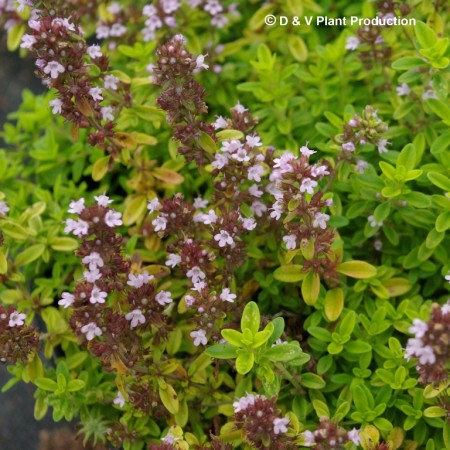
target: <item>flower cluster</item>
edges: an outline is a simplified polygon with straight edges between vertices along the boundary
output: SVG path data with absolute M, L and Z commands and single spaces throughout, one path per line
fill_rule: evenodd
M 360 27 L 357 31 L 356 36 L 351 36 L 346 39 L 346 44 L 345 49 L 353 51 L 359 48 L 358 57 L 364 65 L 366 69 L 370 70 L 375 64 L 380 63 L 384 66 L 389 66 L 392 53 L 392 48 L 386 44 L 381 33 L 384 28 L 389 26 L 392 20 L 399 14 L 404 17 L 410 13 L 410 7 L 405 3 L 401 3 L 390 0 L 381 0 L 376 3 L 381 25 L 371 24 Z
M 196 330 L 191 333 L 195 345 L 206 345 L 209 338 L 220 339 L 220 322 L 226 312 L 230 310 L 230 305 L 238 297 L 230 289 L 233 270 L 241 264 L 245 253 L 245 244 L 240 237 L 245 231 L 243 220 L 237 212 L 226 214 L 225 210 L 219 216 L 213 208 L 207 208 L 208 201 L 196 198 L 193 205 L 183 200 L 182 195 L 178 194 L 172 199 L 165 199 L 161 202 L 155 197 L 148 205 L 153 231 L 158 233 L 161 237 L 169 237 L 173 238 L 167 245 L 168 254 L 165 264 L 173 270 L 179 270 L 188 283 L 188 289 L 183 301 L 189 309 L 197 312 L 193 320 L 196 324 Z M 228 264 L 216 264 L 217 260 L 223 258 Z M 208 209 L 207 212 L 198 212 L 199 209 Z
M 160 85 L 164 88 L 157 101 L 160 107 L 167 112 L 167 120 L 175 129 L 174 138 L 183 144 L 178 148 L 179 153 L 185 156 L 188 161 L 195 160 L 198 165 L 203 165 L 208 162 L 202 149 L 199 141 L 204 133 L 213 139 L 214 128 L 197 117 L 207 112 L 207 107 L 204 101 L 205 92 L 203 87 L 195 81 L 193 74 L 196 69 L 207 69 L 204 56 L 200 55 L 196 58 L 185 49 L 185 37 L 177 35 L 156 50 L 157 60 L 153 70 L 153 81 L 156 85 Z
M 238 15 L 237 7 L 238 3 L 233 3 L 227 6 L 223 5 L 224 2 L 221 0 L 187 0 L 187 2 L 191 7 L 195 8 L 202 9 L 210 15 L 211 19 L 210 24 L 214 27 L 218 28 L 222 28 L 228 24 L 230 20 L 229 17 L 231 15 Z
M 168 331 L 163 309 L 172 301 L 170 292 L 157 289 L 155 277 L 144 270 L 140 273 L 131 273 L 131 262 L 122 256 L 122 237 L 115 232 L 115 227 L 122 225 L 121 214 L 108 207 L 112 201 L 105 195 L 95 196 L 97 204 L 86 208 L 84 198 L 70 204 L 69 212 L 79 216 L 78 220 L 70 219 L 66 221 L 65 230 L 83 239 L 77 254 L 81 259 L 84 266 L 83 280 L 76 285 L 73 293 L 64 292 L 59 304 L 65 308 L 72 307 L 73 311 L 70 323 L 75 333 L 82 337 L 85 345 L 89 343 L 92 352 L 101 358 L 106 367 L 110 367 L 117 363 L 119 359 L 128 367 L 132 367 L 143 358 L 143 348 L 137 331 L 151 330 L 153 325 L 157 330 L 152 337 L 157 341 L 166 336 Z M 119 296 L 120 302 L 112 302 L 107 299 Z
M 288 432 L 289 418 L 280 416 L 275 403 L 277 399 L 274 397 L 269 399 L 262 395 L 249 394 L 233 403 L 234 411 L 234 416 L 233 418 L 236 428 L 242 430 L 246 441 L 258 449 L 265 449 L 269 448 L 274 450 L 291 449 L 297 448 L 292 438 L 286 434 Z
M 303 433 L 304 445 L 307 446 L 314 446 L 314 450 L 343 450 L 349 441 L 358 446 L 360 442 L 359 431 L 354 428 L 350 431 L 347 431 L 341 427 L 335 422 L 326 417 L 321 417 L 318 428 L 313 432 L 308 430 Z
M 19 14 L 25 8 L 26 1 L 22 0 L 20 3 L 15 0 L 2 0 L 0 3 L 0 24 L 6 31 L 10 30 L 13 26 L 17 25 L 23 22 L 23 20 Z
M 72 123 L 72 133 L 76 135 L 79 128 L 94 129 L 89 134 L 89 141 L 90 145 L 96 145 L 114 155 L 118 153 L 121 147 L 115 136 L 114 127 L 114 108 L 110 106 L 100 106 L 105 96 L 102 88 L 94 84 L 87 61 L 96 65 L 101 73 L 100 79 L 104 78 L 104 89 L 117 90 L 122 84 L 116 76 L 104 74 L 109 68 L 109 58 L 103 54 L 99 45 L 92 45 L 88 47 L 83 36 L 83 30 L 76 21 L 56 14 L 56 10 L 39 9 L 33 11 L 32 17 L 28 22 L 29 32 L 23 35 L 21 47 L 29 50 L 36 59 L 37 73 L 47 87 L 56 89 L 57 97 L 49 103 L 54 114 L 61 114 L 64 118 Z M 129 93 L 125 92 L 121 103 L 129 105 L 130 100 Z
M 325 176 L 330 175 L 330 168 L 328 164 L 318 162 L 314 164 L 310 163 L 310 157 L 317 152 L 310 149 L 305 145 L 300 148 L 300 156 L 296 157 L 292 152 L 286 151 L 279 158 L 275 158 L 270 179 L 272 183 L 269 190 L 276 200 L 270 210 L 270 216 L 278 222 L 283 214 L 287 214 L 285 221 L 285 227 L 287 234 L 282 238 L 287 251 L 301 251 L 305 258 L 304 269 L 312 268 L 316 273 L 323 274 L 325 278 L 330 280 L 337 277 L 334 269 L 336 262 L 330 250 L 334 235 L 334 231 L 328 224 L 330 216 L 324 212 L 325 208 L 333 205 L 332 199 L 325 199 L 324 194 L 318 187 L 320 182 Z
M 123 37 L 128 32 L 126 24 L 129 19 L 122 5 L 117 2 L 112 2 L 107 6 L 106 10 L 109 16 L 98 22 L 96 28 L 96 35 L 97 39 L 110 39 L 109 47 L 114 48 L 115 44 L 114 39 Z
M 180 11 L 183 3 L 179 0 L 160 0 L 144 6 L 142 13 L 145 18 L 145 26 L 142 31 L 144 41 L 150 41 L 155 40 L 157 31 L 165 27 L 172 28 L 176 28 L 178 20 L 177 15 Z M 202 10 L 206 12 L 210 17 L 210 25 L 215 28 L 222 28 L 230 22 L 229 15 L 237 15 L 237 2 L 228 6 L 223 5 L 221 0 L 187 0 L 187 4 L 191 9 Z
M 144 41 L 150 41 L 155 40 L 156 32 L 163 27 L 167 26 L 171 28 L 176 27 L 177 23 L 176 17 L 176 13 L 180 8 L 182 6 L 180 0 L 161 0 L 143 7 L 142 14 L 146 17 L 145 26 L 142 31 Z
M 6 363 L 13 364 L 20 360 L 25 362 L 31 353 L 38 351 L 39 347 L 39 339 L 35 327 L 25 325 L 26 316 L 24 313 L 20 313 L 11 306 L 7 310 L 0 304 L 0 363 Z
M 450 302 L 442 306 L 435 304 L 433 305 L 430 318 L 428 322 L 423 321 L 419 319 L 414 319 L 413 326 L 408 329 L 415 336 L 408 340 L 406 348 L 405 358 L 409 359 L 413 357 L 418 360 L 416 368 L 420 375 L 420 381 L 425 384 L 439 384 L 440 382 L 448 379 L 448 366 L 450 359 Z
M 369 143 L 373 144 L 377 147 L 379 154 L 388 152 L 387 145 L 391 143 L 381 137 L 388 130 L 388 126 L 378 117 L 377 113 L 372 106 L 368 105 L 365 108 L 361 116 L 356 114 L 344 125 L 343 134 L 336 137 L 342 148 L 342 158 L 349 160 L 356 160 L 355 171 L 362 174 L 367 166 L 366 161 L 360 160 L 353 156 L 357 146 Z

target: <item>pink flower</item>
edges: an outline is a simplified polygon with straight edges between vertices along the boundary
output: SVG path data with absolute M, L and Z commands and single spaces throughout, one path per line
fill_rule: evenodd
M 122 225 L 121 214 L 120 212 L 112 211 L 114 210 L 109 210 L 106 214 L 104 219 L 106 224 L 110 227 L 113 227 Z
M 74 295 L 67 292 L 63 292 L 62 294 L 62 298 L 57 303 L 65 308 L 67 308 L 70 306 L 74 303 Z
M 103 194 L 102 195 L 96 196 L 94 196 L 95 200 L 96 200 L 98 205 L 104 207 L 108 207 L 108 205 L 114 201 L 109 199 L 109 197 Z
M 102 120 L 108 120 L 112 121 L 114 120 L 113 109 L 111 106 L 106 106 L 101 108 Z
M 121 392 L 119 390 L 118 392 L 114 400 L 113 399 L 113 404 L 118 405 L 122 409 L 125 404 L 125 400 Z
M 167 291 L 162 290 L 155 296 L 155 300 L 161 305 L 164 306 L 165 304 L 169 304 L 172 302 L 171 293 Z
M 166 230 L 167 220 L 164 216 L 161 215 L 152 221 L 152 223 L 153 227 L 154 225 L 154 231 L 156 232 Z
M 307 145 L 309 144 L 307 143 L 306 145 L 301 147 L 300 149 L 300 153 L 304 156 L 308 157 L 315 153 L 316 153 L 316 151 L 309 149 Z
M 353 142 L 347 142 L 343 144 L 342 145 L 342 149 L 346 151 L 353 151 L 355 150 L 355 146 Z
M 290 422 L 289 418 L 275 418 L 273 422 L 274 429 L 274 433 L 276 434 L 285 433 L 288 431 L 287 426 Z
M 319 213 L 316 213 L 314 218 L 313 225 L 314 228 L 320 227 L 322 229 L 326 229 L 327 227 L 327 223 L 330 218 L 331 217 L 327 214 L 322 213 L 318 212 Z
M 37 42 L 36 38 L 33 36 L 28 34 L 24 34 L 22 37 L 22 42 L 20 46 L 22 48 L 31 49 L 36 42 Z
M 45 74 L 50 74 L 51 78 L 56 79 L 59 75 L 60 73 L 64 73 L 66 68 L 56 61 L 52 61 L 48 63 L 47 64 L 43 70 Z
M 87 48 L 87 53 L 92 59 L 99 58 L 103 55 L 102 54 L 101 49 L 99 45 L 92 45 Z
M 294 250 L 296 247 L 296 236 L 294 235 L 283 236 L 283 241 L 285 242 L 287 250 Z
M 85 264 L 89 264 L 89 269 L 92 270 L 96 269 L 98 267 L 102 267 L 104 266 L 104 262 L 102 258 L 98 252 L 91 252 L 90 254 L 82 258 L 82 262 Z
M 228 288 L 224 288 L 221 293 L 220 295 L 220 299 L 223 301 L 227 301 L 228 302 L 233 303 L 237 296 L 236 295 L 236 294 L 231 293 L 230 289 Z
M 104 79 L 104 88 L 106 89 L 117 90 L 118 88 L 118 83 L 120 82 L 119 78 L 113 75 L 106 75 Z
M 94 87 L 89 89 L 89 93 L 93 99 L 94 100 L 102 101 L 103 99 L 102 92 L 101 88 L 97 87 Z
M 221 116 L 216 116 L 216 121 L 212 123 L 213 127 L 217 130 L 217 129 L 224 128 L 222 129 L 228 128 L 228 121 Z
M 246 142 L 248 146 L 252 148 L 262 146 L 262 144 L 259 136 L 255 135 L 253 136 L 246 136 Z
M 248 180 L 252 181 L 261 182 L 261 174 L 262 176 L 264 172 L 264 168 L 259 164 L 258 164 L 251 166 L 248 170 Z
M 234 241 L 231 235 L 225 230 L 221 230 L 219 233 L 214 236 L 214 240 L 218 242 L 220 248 L 221 247 L 225 247 L 226 245 L 230 245 L 234 244 Z
M 93 270 L 83 272 L 83 276 L 84 276 L 86 281 L 90 283 L 96 283 L 94 282 L 101 278 L 101 273 L 100 273 L 98 268 L 94 268 Z
M 75 236 L 80 236 L 88 234 L 89 230 L 89 224 L 86 222 L 80 219 L 81 220 L 76 221 L 72 219 L 68 219 L 65 223 L 66 223 L 66 226 L 64 230 L 67 234 L 68 233 L 72 232 Z
M 102 331 L 93 321 L 82 327 L 81 330 L 82 333 L 86 334 L 86 338 L 88 341 L 93 340 L 96 336 L 100 336 L 102 335 Z
M 62 102 L 59 98 L 49 101 L 49 106 L 53 107 L 52 108 L 52 113 L 55 114 L 60 114 L 62 111 Z
M 98 287 L 94 285 L 93 290 L 92 288 L 90 299 L 90 303 L 94 304 L 97 303 L 105 303 L 105 300 L 107 296 L 107 292 L 101 291 Z
M 70 202 L 68 212 L 71 213 L 76 214 L 80 214 L 85 208 L 85 200 L 84 198 L 80 198 L 79 200 Z
M 357 37 L 351 36 L 346 39 L 346 43 L 345 48 L 348 50 L 356 50 L 358 47 L 360 43 L 360 41 Z
M 13 327 L 20 326 L 24 325 L 24 322 L 26 318 L 26 316 L 24 313 L 20 313 L 16 311 L 15 311 L 10 314 L 9 319 L 8 326 L 12 328 Z
M 203 345 L 207 345 L 208 340 L 206 337 L 206 331 L 202 329 L 199 329 L 201 330 L 191 332 L 190 335 L 194 340 L 194 345 L 196 346 Z
M 145 317 L 140 309 L 135 309 L 125 315 L 126 320 L 127 320 L 131 321 L 131 325 L 130 323 L 131 328 L 134 328 L 140 325 L 140 324 L 144 324 L 146 321 Z
M 207 70 L 209 67 L 210 66 L 204 63 L 206 55 L 199 55 L 196 59 L 196 69 L 200 69 L 199 70 L 203 69 Z
M 149 210 L 149 214 L 150 214 L 160 209 L 161 205 L 158 199 L 156 197 L 152 199 L 152 200 L 148 202 L 147 209 Z
M 314 193 L 314 189 L 317 185 L 318 183 L 315 181 L 309 178 L 305 178 L 304 180 L 303 178 L 300 188 L 300 192 L 304 193 L 305 192 L 309 193 L 307 194 L 312 194 Z
M 196 266 L 186 272 L 186 276 L 191 279 L 192 283 L 197 283 L 197 282 L 202 280 L 205 279 L 206 276 L 204 272 L 197 266 Z
M 169 254 L 168 257 L 168 259 L 165 264 L 168 266 L 173 268 L 181 262 L 181 256 L 180 256 L 176 254 Z

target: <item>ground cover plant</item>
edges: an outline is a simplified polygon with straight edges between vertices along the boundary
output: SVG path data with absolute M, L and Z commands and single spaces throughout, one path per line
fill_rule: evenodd
M 449 449 L 450 267 L 449 249 L 450 201 L 449 12 L 445 1 L 372 2 L 293 0 L 266 1 L 172 0 L 108 2 L 6 0 L 0 3 L 0 22 L 8 34 L 8 48 L 30 58 L 30 68 L 49 91 L 39 96 L 25 89 L 22 103 L 3 126 L 0 156 L 0 359 L 12 376 L 2 391 L 22 382 L 35 384 L 35 416 L 38 420 L 50 413 L 55 421 L 78 421 L 83 442 L 127 449 L 379 449 Z M 343 17 L 367 18 L 365 22 L 325 24 Z

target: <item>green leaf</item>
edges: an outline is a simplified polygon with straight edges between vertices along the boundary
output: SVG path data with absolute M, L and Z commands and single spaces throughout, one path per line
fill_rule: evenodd
M 243 337 L 243 334 L 236 330 L 232 329 L 223 329 L 221 332 L 222 337 L 234 346 L 238 347 L 242 347 L 244 346 L 242 341 Z
M 356 313 L 353 311 L 349 311 L 345 316 L 343 320 L 340 323 L 339 328 L 339 332 L 341 335 L 345 335 L 350 336 L 352 333 L 356 323 Z
M 257 348 L 261 346 L 266 343 L 272 334 L 273 332 L 273 326 L 270 322 L 267 326 L 271 325 L 271 327 L 262 331 L 256 333 L 254 337 L 254 342 L 251 347 L 253 348 Z
M 253 352 L 246 352 L 242 351 L 238 356 L 236 360 L 236 369 L 238 373 L 243 375 L 247 373 L 253 368 L 254 362 L 254 356 Z
M 330 417 L 330 412 L 328 407 L 326 403 L 318 399 L 312 399 L 311 401 L 314 409 L 319 419 L 323 417 Z
M 377 417 L 373 422 L 376 427 L 383 432 L 387 433 L 388 432 L 391 430 L 392 430 L 393 426 L 391 422 L 390 422 L 386 419 L 381 417 Z
M 311 389 L 322 389 L 326 386 L 326 382 L 319 376 L 313 373 L 304 373 L 303 375 L 302 373 L 300 380 L 300 384 L 305 387 Z
M 17 266 L 20 266 L 28 264 L 34 261 L 40 257 L 43 253 L 46 247 L 44 244 L 35 244 L 26 249 L 15 258 L 15 262 Z
M 428 48 L 433 46 L 437 42 L 437 38 L 435 32 L 427 25 L 421 21 L 417 21 L 415 28 L 415 33 L 418 40 L 422 48 Z
M 237 130 L 232 130 L 226 129 L 228 130 L 223 130 L 216 133 L 216 137 L 217 137 L 219 141 L 234 140 L 238 140 L 243 139 L 244 135 L 241 131 Z
M 432 145 L 430 150 L 433 155 L 438 155 L 446 150 L 447 148 L 450 144 L 450 132 L 448 132 L 443 134 L 433 141 Z
M 274 271 L 273 275 L 276 280 L 289 283 L 294 283 L 304 279 L 307 273 L 303 269 L 303 265 L 297 265 L 293 264 L 291 265 L 285 265 L 281 266 Z
M 443 232 L 450 228 L 450 211 L 446 211 L 442 213 L 437 217 L 435 227 L 438 232 Z
M 447 192 L 450 192 L 450 179 L 446 176 L 440 173 L 436 172 L 428 172 L 427 175 L 428 179 L 436 186 L 442 189 Z
M 342 288 L 335 288 L 327 291 L 323 304 L 325 316 L 326 316 L 328 320 L 332 322 L 338 319 L 343 309 L 344 305 L 344 293 Z
M 420 192 L 411 192 L 409 193 L 404 195 L 403 198 L 407 201 L 409 205 L 414 207 L 423 209 L 424 208 L 429 208 L 432 204 L 432 202 L 431 197 Z
M 356 341 L 351 341 L 347 343 L 344 347 L 347 352 L 354 354 L 358 354 L 365 353 L 371 350 L 372 349 L 371 345 L 365 342 L 358 340 Z
M 10 52 L 16 51 L 20 44 L 21 40 L 21 39 L 26 30 L 26 26 L 25 23 L 14 24 L 8 31 L 7 40 L 7 47 Z
M 288 47 L 292 55 L 297 61 L 302 62 L 306 61 L 308 57 L 308 50 L 306 45 L 302 38 L 295 34 L 290 34 L 288 37 Z
M 56 391 L 58 388 L 58 384 L 53 380 L 49 378 L 42 377 L 40 378 L 35 378 L 34 383 L 38 388 L 49 391 Z
M 80 351 L 66 358 L 66 362 L 69 369 L 72 370 L 81 365 L 87 359 L 89 355 L 88 352 L 84 351 Z
M 270 346 L 272 344 L 277 340 L 280 339 L 283 333 L 285 325 L 285 321 L 284 321 L 283 317 L 277 317 L 270 323 L 272 323 L 274 327 L 273 332 L 268 342 Z
M 123 224 L 127 226 L 131 225 L 136 222 L 143 217 L 146 212 L 147 200 L 146 196 L 142 195 L 138 195 L 135 197 L 128 197 L 123 215 Z
M 319 297 L 320 287 L 320 276 L 311 269 L 310 269 L 302 283 L 301 290 L 303 299 L 307 305 L 312 305 L 316 303 Z
M 414 68 L 419 67 L 424 65 L 424 61 L 420 58 L 416 57 L 404 57 L 397 60 L 392 64 L 392 68 L 396 70 L 408 70 Z
M 199 139 L 198 138 L 198 143 L 202 149 L 206 151 L 208 153 L 212 154 L 216 153 L 217 149 L 216 143 L 215 142 L 207 133 L 203 132 L 202 132 Z
M 434 227 L 429 233 L 426 239 L 425 244 L 427 248 L 432 249 L 436 248 L 442 241 L 445 237 L 445 233 L 443 231 L 439 232 Z
M 388 291 L 390 297 L 393 297 L 403 295 L 409 291 L 412 287 L 412 285 L 407 279 L 394 277 L 384 282 L 383 285 Z
M 219 359 L 233 359 L 237 357 L 236 349 L 233 345 L 227 344 L 215 344 L 206 349 L 205 352 L 208 356 L 213 357 Z
M 396 181 L 396 175 L 397 173 L 395 169 L 392 165 L 387 163 L 387 162 L 382 161 L 378 163 L 384 175 L 389 179 L 394 181 L 395 179 Z
M 377 222 L 381 222 L 385 221 L 388 217 L 391 210 L 391 204 L 388 202 L 384 202 L 377 206 L 374 211 L 374 218 Z
M 47 398 L 42 397 L 38 397 L 36 400 L 34 407 L 34 416 L 35 420 L 39 420 L 43 419 L 46 414 L 48 410 Z
M 290 361 L 298 358 L 303 355 L 303 351 L 301 349 L 298 345 L 284 343 L 284 344 L 275 345 L 271 347 L 263 353 L 264 357 L 272 361 Z
M 351 261 L 348 261 L 340 264 L 336 267 L 336 271 L 350 277 L 360 279 L 373 278 L 376 274 L 376 268 L 370 264 L 364 261 L 355 260 Z
M 5 251 L 3 248 L 0 248 L 0 275 L 6 274 L 7 272 L 7 259 Z
M 68 237 L 54 237 L 49 243 L 51 248 L 56 251 L 63 252 L 67 252 L 72 251 L 78 248 L 78 241 L 75 239 Z
M 328 345 L 327 349 L 328 353 L 332 355 L 341 353 L 344 347 L 342 344 L 338 344 L 334 342 L 332 342 Z
M 252 301 L 245 306 L 241 320 L 241 330 L 248 328 L 254 336 L 258 332 L 260 325 L 260 314 L 259 309 L 256 303 Z
M 433 112 L 441 118 L 445 123 L 449 124 L 450 122 L 450 107 L 442 101 L 435 99 L 431 98 L 426 100 L 426 104 L 429 105 Z
M 75 392 L 80 390 L 84 388 L 86 384 L 85 381 L 78 379 L 72 379 L 74 380 L 70 380 L 67 385 L 67 391 L 70 392 Z
M 99 158 L 94 164 L 92 168 L 92 177 L 94 181 L 100 181 L 106 174 L 107 173 L 110 162 L 110 156 L 104 156 L 106 157 Z
M 164 389 L 160 384 L 159 389 L 159 395 L 163 404 L 166 408 L 171 414 L 176 414 L 179 409 L 179 401 L 178 396 L 176 392 L 172 386 L 168 384 L 165 384 Z
M 307 330 L 310 335 L 324 342 L 331 342 L 331 335 L 329 331 L 323 328 L 312 326 L 314 327 L 309 327 Z

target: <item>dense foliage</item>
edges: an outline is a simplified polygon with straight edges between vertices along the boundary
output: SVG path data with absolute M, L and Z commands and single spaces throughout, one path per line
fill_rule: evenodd
M 85 442 L 106 442 L 123 449 L 251 449 L 340 448 L 432 450 L 450 448 L 449 362 L 450 358 L 450 237 L 450 109 L 448 99 L 450 57 L 446 1 L 375 2 L 292 0 L 265 1 L 171 0 L 109 2 L 0 0 L 0 22 L 8 32 L 8 49 L 34 58 L 36 75 L 50 91 L 41 96 L 24 89 L 20 110 L 10 114 L 1 134 L 5 144 L 0 151 L 0 313 L 0 357 L 12 376 L 3 391 L 20 382 L 35 384 L 35 419 L 51 411 L 54 421 L 77 419 Z M 407 25 L 326 25 L 324 20 L 349 17 L 414 19 Z

